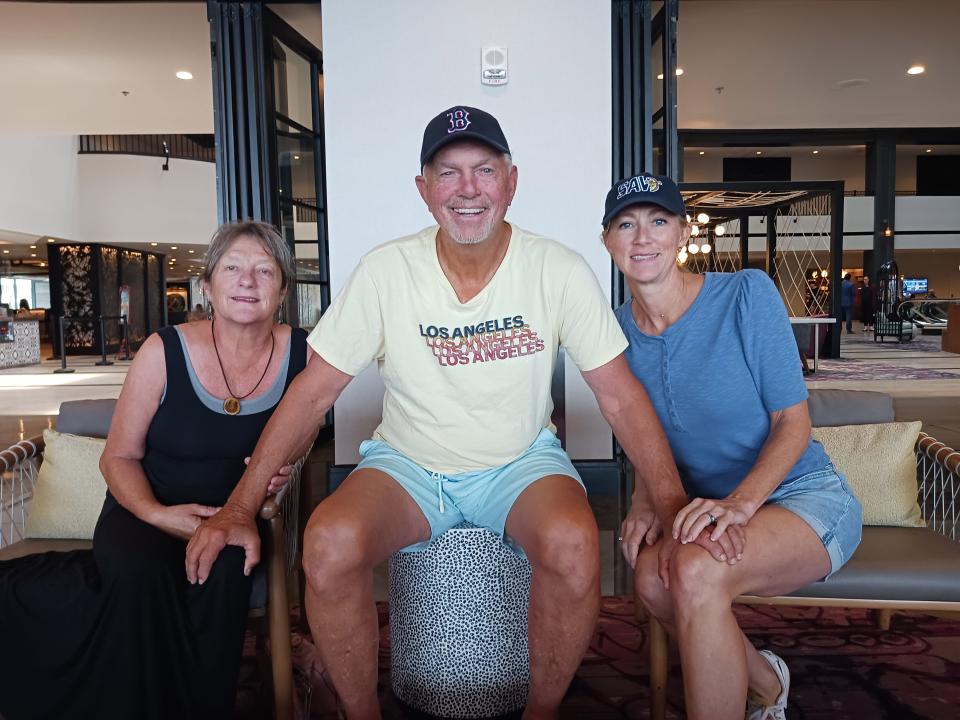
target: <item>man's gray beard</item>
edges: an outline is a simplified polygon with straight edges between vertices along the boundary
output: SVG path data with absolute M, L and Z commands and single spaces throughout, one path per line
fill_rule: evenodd
M 479 232 L 476 236 L 464 236 L 448 230 L 448 234 L 457 244 L 468 245 L 479 244 L 491 237 L 497 222 L 491 219 L 488 224 L 481 228 Z

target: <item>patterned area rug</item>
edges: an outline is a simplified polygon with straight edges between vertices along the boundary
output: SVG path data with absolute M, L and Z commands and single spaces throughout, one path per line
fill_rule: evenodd
M 842 342 L 844 346 L 851 345 L 881 349 L 899 350 L 917 352 L 942 352 L 942 337 L 938 335 L 917 335 L 911 341 L 897 342 L 895 338 L 887 338 L 882 342 L 874 340 L 872 333 L 859 335 L 855 334 L 848 336 L 844 333 Z
M 806 381 L 859 380 L 960 379 L 960 372 L 950 372 L 933 369 L 903 367 L 891 364 L 880 364 L 872 362 L 863 362 L 856 360 L 839 358 L 841 359 L 819 359 L 817 371 L 805 376 Z M 960 358 L 957 363 L 960 368 Z
M 895 613 L 891 631 L 878 630 L 869 611 L 826 608 L 756 607 L 736 606 L 739 622 L 757 647 L 772 649 L 785 659 L 793 675 L 788 716 L 792 720 L 956 720 L 960 713 L 960 618 L 938 618 L 926 615 Z M 564 702 L 561 715 L 565 720 L 635 719 L 648 717 L 648 665 L 646 653 L 647 625 L 636 623 L 632 598 L 604 598 L 597 631 Z M 295 633 L 294 656 L 301 719 L 336 720 L 336 700 L 309 636 Z M 426 717 L 400 705 L 391 692 L 389 678 L 389 631 L 386 605 L 380 603 L 380 696 L 385 719 Z M 248 642 L 238 701 L 237 718 L 268 717 L 255 700 L 265 668 L 256 672 L 252 637 Z M 683 718 L 682 684 L 675 650 L 671 654 L 668 718 Z

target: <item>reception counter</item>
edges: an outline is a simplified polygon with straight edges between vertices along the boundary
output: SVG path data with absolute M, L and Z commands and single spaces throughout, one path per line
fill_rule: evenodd
M 12 319 L 0 319 L 0 368 L 4 368 L 40 364 L 40 345 L 39 322 L 35 320 L 18 320 Z

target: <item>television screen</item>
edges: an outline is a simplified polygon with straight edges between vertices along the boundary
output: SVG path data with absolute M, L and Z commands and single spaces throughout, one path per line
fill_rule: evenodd
M 903 292 L 911 294 L 920 294 L 928 292 L 928 278 L 925 277 L 921 278 L 905 278 L 903 281 Z

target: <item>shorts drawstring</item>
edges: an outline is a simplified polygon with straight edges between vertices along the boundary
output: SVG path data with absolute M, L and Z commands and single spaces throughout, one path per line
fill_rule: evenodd
M 438 500 L 439 510 L 441 513 L 445 513 L 445 508 L 442 491 L 442 482 L 447 479 L 440 473 L 436 472 L 431 472 L 431 477 L 437 482 Z

